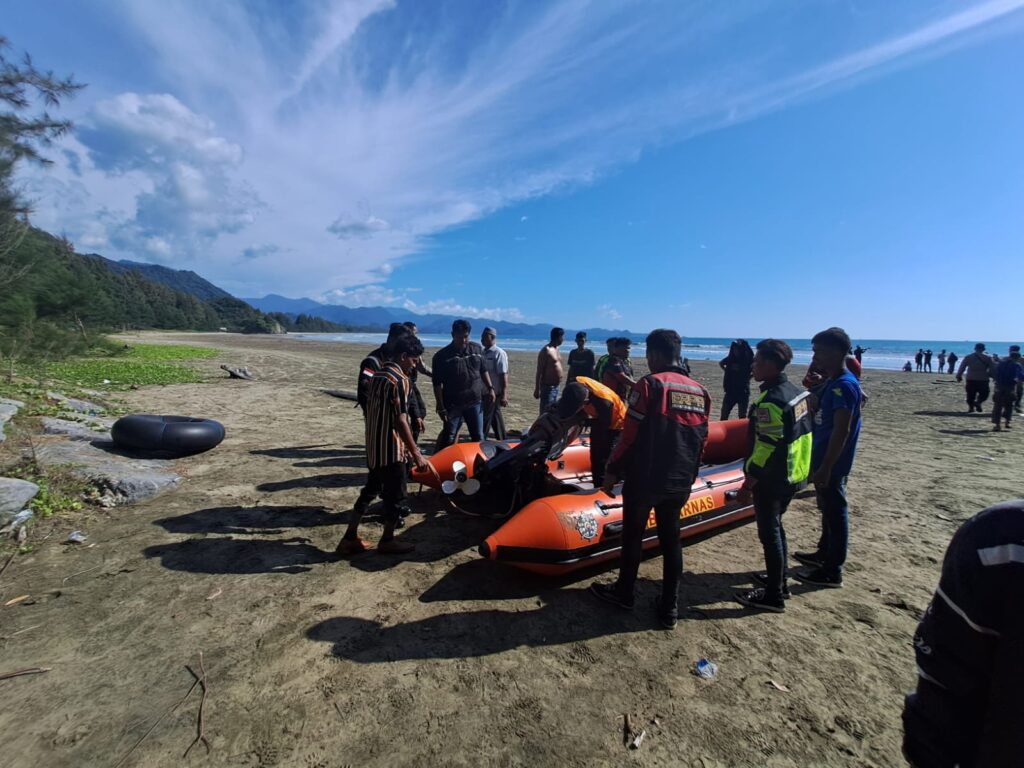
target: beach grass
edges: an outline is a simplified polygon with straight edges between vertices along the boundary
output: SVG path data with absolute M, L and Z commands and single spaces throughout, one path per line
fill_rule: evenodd
M 115 390 L 139 386 L 196 383 L 204 380 L 200 372 L 181 362 L 190 360 L 211 358 L 218 354 L 216 349 L 184 345 L 136 344 L 112 351 L 109 346 L 99 348 L 89 355 L 47 364 L 40 373 L 44 379 L 79 387 L 98 387 Z

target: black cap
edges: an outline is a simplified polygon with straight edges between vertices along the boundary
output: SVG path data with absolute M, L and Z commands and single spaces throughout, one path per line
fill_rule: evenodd
M 568 419 L 575 415 L 583 406 L 588 394 L 587 388 L 584 385 L 574 382 L 566 386 L 562 396 L 558 402 L 557 407 L 557 415 L 559 419 Z

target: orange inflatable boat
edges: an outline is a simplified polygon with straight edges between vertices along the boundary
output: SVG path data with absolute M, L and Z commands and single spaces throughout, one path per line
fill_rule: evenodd
M 429 460 L 439 474 L 441 483 L 425 473 L 412 475 L 414 480 L 441 489 L 451 507 L 468 514 L 511 518 L 479 545 L 480 555 L 536 573 L 558 575 L 620 557 L 622 520 L 621 496 L 611 497 L 591 485 L 589 445 L 571 435 L 554 448 L 540 441 L 534 450 L 527 440 L 522 443 L 462 443 L 447 447 Z M 705 463 L 680 514 L 683 539 L 754 516 L 752 508 L 736 501 L 744 479 L 742 458 L 747 450 L 748 421 L 742 419 L 711 423 L 703 457 Z M 644 535 L 645 550 L 659 546 L 653 512 Z

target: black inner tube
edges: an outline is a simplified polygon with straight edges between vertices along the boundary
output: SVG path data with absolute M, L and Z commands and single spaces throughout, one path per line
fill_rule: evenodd
M 225 432 L 223 425 L 214 420 L 180 416 L 165 416 L 145 414 L 124 416 L 116 422 L 111 431 L 112 440 L 120 447 L 132 450 L 175 455 L 188 455 L 210 450 L 224 440 Z

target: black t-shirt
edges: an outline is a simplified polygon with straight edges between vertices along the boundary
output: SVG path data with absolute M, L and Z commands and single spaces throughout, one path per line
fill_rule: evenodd
M 589 349 L 585 349 L 581 350 L 577 348 L 570 351 L 568 357 L 568 373 L 567 382 L 574 382 L 578 376 L 593 378 L 595 365 L 595 356 L 593 351 Z
M 601 383 L 610 388 L 624 400 L 628 398 L 630 391 L 630 387 L 621 383 L 613 374 L 622 374 L 632 379 L 634 375 L 632 366 L 629 359 L 612 355 L 603 371 Z
M 443 385 L 443 404 L 446 409 L 459 408 L 481 403 L 484 389 L 482 380 L 483 366 L 482 346 L 471 341 L 465 349 L 459 350 L 450 344 L 436 353 L 432 360 L 433 377 L 435 385 L 439 384 Z

